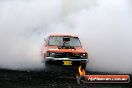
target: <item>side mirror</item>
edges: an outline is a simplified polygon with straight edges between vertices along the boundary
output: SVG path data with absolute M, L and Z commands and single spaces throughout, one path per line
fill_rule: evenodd
M 47 41 L 45 37 L 44 39 L 44 43 L 45 41 L 44 45 L 47 46 Z
M 46 41 L 46 39 L 44 38 L 45 43 Z

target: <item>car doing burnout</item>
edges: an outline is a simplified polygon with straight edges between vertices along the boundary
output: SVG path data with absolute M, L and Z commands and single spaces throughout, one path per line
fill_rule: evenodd
M 44 59 L 43 63 L 46 65 L 44 66 L 46 71 L 61 72 L 76 72 L 80 65 L 84 70 L 86 67 L 86 63 L 87 65 L 88 59 L 87 61 L 88 56 L 87 52 L 83 49 L 80 41 L 78 37 L 76 36 L 64 34 L 53 34 L 49 35 L 49 36 L 45 38 L 45 42 L 42 48 L 42 53 L 41 51 L 42 56 Z

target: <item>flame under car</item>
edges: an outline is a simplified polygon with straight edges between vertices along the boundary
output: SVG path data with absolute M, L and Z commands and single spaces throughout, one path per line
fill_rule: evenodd
M 51 34 L 53 35 L 49 35 L 45 40 L 45 43 L 42 48 L 42 56 L 44 59 L 43 63 L 44 63 L 45 67 L 44 65 L 46 71 L 56 72 L 60 72 L 64 73 L 73 72 L 73 73 L 78 72 L 78 69 L 81 65 L 81 68 L 85 70 L 86 66 L 88 62 L 88 55 L 86 51 L 84 50 L 78 37 L 76 36 L 71 35 L 55 34 Z

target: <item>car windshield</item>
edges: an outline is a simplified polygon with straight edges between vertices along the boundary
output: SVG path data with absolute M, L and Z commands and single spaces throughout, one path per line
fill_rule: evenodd
M 61 46 L 66 43 L 67 45 L 72 46 L 81 46 L 81 45 L 80 41 L 78 37 L 71 37 L 67 36 L 69 37 L 59 36 L 51 36 L 49 39 L 48 45 L 55 46 Z M 68 41 L 64 41 L 64 38 L 67 39 L 65 38 L 70 39 Z

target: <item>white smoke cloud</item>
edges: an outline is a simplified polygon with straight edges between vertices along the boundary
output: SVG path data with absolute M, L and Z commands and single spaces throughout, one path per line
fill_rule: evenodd
M 46 30 L 42 28 L 49 24 L 53 22 L 59 18 L 60 12 L 60 2 L 58 2 L 58 0 L 34 0 L 14 0 L 10 1 L 8 0 L 6 1 L 0 1 L 0 39 L 1 43 L 0 44 L 0 67 L 6 68 L 17 69 L 23 69 L 38 68 L 42 67 L 41 62 L 40 53 L 41 45 L 43 40 L 44 34 L 47 30 Z M 41 32 L 43 32 L 44 33 L 42 35 Z
M 42 68 L 41 62 L 40 51 L 41 46 L 43 42 L 43 38 L 46 34 L 55 32 L 66 33 L 71 33 L 79 35 L 85 48 L 89 51 L 89 57 L 90 61 L 87 67 L 88 70 L 101 71 L 109 71 L 128 72 L 132 72 L 131 67 L 132 67 L 131 63 L 132 54 L 131 56 L 132 48 L 131 49 L 132 41 L 131 35 L 132 23 L 132 8 L 129 0 L 71 0 L 15 0 L 4 0 L 0 2 L 0 39 L 1 43 L 0 44 L 0 67 L 15 69 L 19 69 Z
M 75 16 L 71 16 L 69 19 L 73 21 L 75 21 L 75 26 L 76 32 L 78 32 L 80 36 L 85 43 L 84 47 L 85 46 L 86 46 L 89 52 L 89 56 L 90 62 L 88 66 L 89 71 L 90 70 L 99 71 L 106 71 L 125 72 L 132 72 L 131 67 L 132 67 L 131 62 L 132 54 L 131 56 L 132 48 L 131 49 L 132 41 L 131 35 L 132 31 L 132 13 L 130 10 L 131 8 L 128 7 L 128 2 L 125 0 L 119 0 L 121 1 L 115 0 L 108 0 L 106 1 L 104 0 L 99 2 L 99 6 L 93 9 L 88 10 L 84 10 Z

